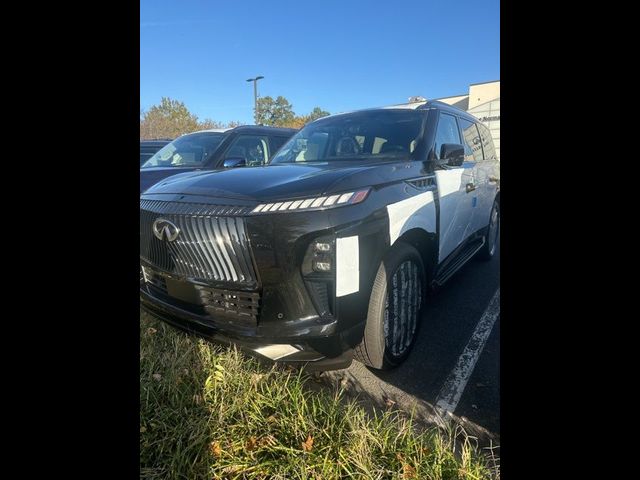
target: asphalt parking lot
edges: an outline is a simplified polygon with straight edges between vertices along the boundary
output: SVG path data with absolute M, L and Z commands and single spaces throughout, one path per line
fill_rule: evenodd
M 381 406 L 391 407 L 413 412 L 416 417 L 427 422 L 436 422 L 439 417 L 453 417 L 461 423 L 469 433 L 481 439 L 481 443 L 499 442 L 500 432 L 500 309 L 500 250 L 498 245 L 496 256 L 489 263 L 474 259 L 467 264 L 442 288 L 428 296 L 418 338 L 411 354 L 404 364 L 393 370 L 382 372 L 371 370 L 355 361 L 349 369 L 325 373 L 326 381 L 340 383 L 353 392 Z

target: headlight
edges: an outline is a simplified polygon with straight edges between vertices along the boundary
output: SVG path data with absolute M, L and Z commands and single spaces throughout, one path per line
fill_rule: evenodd
M 301 271 L 310 296 L 317 311 L 321 317 L 331 316 L 335 311 L 335 238 L 332 234 L 313 239 L 308 245 L 305 256 L 302 263 Z
M 254 208 L 250 213 L 266 213 L 307 210 L 319 210 L 360 203 L 365 200 L 371 188 L 366 189 L 334 195 L 295 200 L 275 202 L 271 203 L 261 204 Z
M 312 267 L 315 272 L 328 273 L 332 271 L 333 258 L 332 251 L 333 250 L 332 245 L 329 241 L 325 241 L 321 242 L 315 242 L 313 245 L 314 256 L 312 264 Z

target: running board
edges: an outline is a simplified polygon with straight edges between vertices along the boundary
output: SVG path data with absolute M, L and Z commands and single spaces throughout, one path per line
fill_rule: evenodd
M 483 237 L 477 242 L 472 243 L 463 249 L 449 265 L 441 272 L 438 275 L 432 282 L 432 286 L 442 286 L 447 281 L 479 251 L 485 244 L 485 238 Z

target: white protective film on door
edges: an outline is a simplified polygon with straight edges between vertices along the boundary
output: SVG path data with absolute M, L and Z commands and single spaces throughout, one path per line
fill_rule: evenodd
M 435 171 L 438 188 L 438 194 L 440 209 L 439 248 L 439 262 L 443 261 L 452 251 L 462 243 L 468 230 L 472 217 L 472 196 L 466 193 L 467 184 L 473 184 L 473 164 L 466 167 L 460 167 Z

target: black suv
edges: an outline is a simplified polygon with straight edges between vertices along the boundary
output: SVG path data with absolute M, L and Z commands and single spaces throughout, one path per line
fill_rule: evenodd
M 217 341 L 234 343 L 250 352 L 280 362 L 307 363 L 310 368 L 329 369 L 346 367 L 354 357 L 373 368 L 391 368 L 405 359 L 413 345 L 427 288 L 442 284 L 475 255 L 489 260 L 494 254 L 499 231 L 500 193 L 499 166 L 489 130 L 473 116 L 440 102 L 432 101 L 328 116 L 306 125 L 279 150 L 268 166 L 211 173 L 199 172 L 162 181 L 145 192 L 140 199 L 141 306 L 152 314 L 172 324 Z
M 140 193 L 162 179 L 181 173 L 197 170 L 262 165 L 266 164 L 273 155 L 297 130 L 293 129 L 262 126 L 241 126 L 229 129 L 210 129 L 186 134 L 169 143 L 147 160 L 140 168 Z

